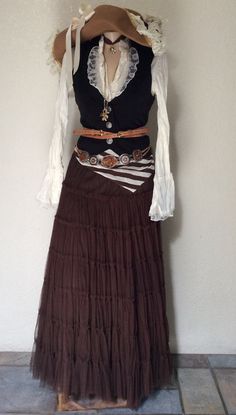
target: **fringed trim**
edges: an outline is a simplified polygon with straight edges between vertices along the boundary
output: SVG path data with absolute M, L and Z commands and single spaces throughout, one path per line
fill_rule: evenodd
M 149 211 L 149 215 L 152 221 L 164 220 L 170 217 L 174 216 L 173 212 L 175 208 L 175 187 L 172 173 L 169 174 L 171 175 L 162 177 L 154 176 L 154 183 L 153 196 L 151 206 Z

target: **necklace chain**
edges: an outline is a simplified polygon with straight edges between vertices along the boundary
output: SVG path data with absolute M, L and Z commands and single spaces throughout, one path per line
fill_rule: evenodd
M 113 46 L 114 44 L 119 42 L 120 40 L 125 38 L 125 36 L 123 35 L 119 36 L 116 40 L 112 42 L 111 40 L 104 35 L 104 41 L 105 43 L 110 45 L 110 49 L 109 47 L 110 52 L 114 54 L 115 53 L 117 52 L 117 49 Z M 103 121 L 107 121 L 108 117 L 109 117 L 109 112 L 110 114 L 111 109 L 108 104 L 108 102 L 104 97 L 104 106 L 102 111 L 100 114 L 100 116 Z
M 107 44 L 111 45 L 109 49 L 112 54 L 113 52 L 113 54 L 117 52 L 117 49 L 113 46 L 114 44 L 119 42 L 120 40 L 125 38 L 125 36 L 124 35 L 120 35 L 116 40 L 112 42 L 111 40 L 104 35 L 103 34 L 104 38 L 104 42 Z
M 120 35 L 115 41 L 112 41 L 104 35 L 103 34 L 104 38 L 104 42 L 108 44 L 112 45 L 120 41 L 120 40 L 125 38 L 125 37 L 124 35 Z

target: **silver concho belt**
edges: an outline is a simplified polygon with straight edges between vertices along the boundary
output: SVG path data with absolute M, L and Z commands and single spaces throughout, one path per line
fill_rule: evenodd
M 75 147 L 74 146 L 74 151 L 78 154 L 79 160 L 82 162 L 89 162 L 89 164 L 94 165 L 101 164 L 103 167 L 112 168 L 119 164 L 124 165 L 128 165 L 131 159 L 132 160 L 138 161 L 142 159 L 143 159 L 145 154 L 151 149 L 151 145 L 142 150 L 140 149 L 134 149 L 132 153 L 133 154 L 124 153 L 119 156 L 109 155 L 109 154 L 104 156 L 98 155 L 90 154 L 86 151 L 82 150 L 78 148 L 77 143 Z

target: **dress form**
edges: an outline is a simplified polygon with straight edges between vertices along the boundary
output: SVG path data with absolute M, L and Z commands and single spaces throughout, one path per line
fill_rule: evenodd
M 101 399 L 81 400 L 77 401 L 67 396 L 63 393 L 58 393 L 58 403 L 57 410 L 60 411 L 66 410 L 69 411 L 84 410 L 84 411 L 88 410 L 89 411 L 93 409 L 103 409 L 117 407 L 126 407 L 127 400 L 122 399 L 118 398 L 117 401 L 105 401 Z M 119 63 L 121 52 L 119 48 L 119 42 L 115 43 L 114 46 L 117 52 L 112 53 L 110 49 L 111 45 L 104 42 L 103 52 L 104 56 L 107 74 L 107 77 L 109 84 L 113 81 Z M 109 39 L 113 42 L 121 36 L 121 33 L 117 32 L 104 32 L 104 36 Z
M 113 42 L 120 36 L 120 33 L 118 32 L 104 32 L 104 35 L 108 38 Z
M 121 53 L 119 49 L 119 42 L 117 42 L 114 46 L 116 50 L 116 53 L 112 53 L 110 50 L 110 45 L 104 42 L 104 47 L 103 51 L 105 60 L 105 63 L 107 67 L 108 80 L 109 84 L 112 82 L 115 76 L 116 70 L 118 66 Z M 120 37 L 121 34 L 118 32 L 104 32 L 104 36 L 109 39 L 113 42 Z

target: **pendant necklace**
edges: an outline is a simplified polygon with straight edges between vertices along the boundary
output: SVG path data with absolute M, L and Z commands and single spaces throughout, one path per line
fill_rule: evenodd
M 126 38 L 125 37 L 124 35 L 120 35 L 116 40 L 112 42 L 111 40 L 104 35 L 103 34 L 104 38 L 104 42 L 107 44 L 111 45 L 109 49 L 112 54 L 113 52 L 113 54 L 117 52 L 117 50 L 113 45 L 118 42 L 122 39 Z
M 107 44 L 111 45 L 109 49 L 112 54 L 113 52 L 113 54 L 117 52 L 117 49 L 113 46 L 114 44 L 119 42 L 120 40 L 125 38 L 125 36 L 123 35 L 121 35 L 114 41 L 113 42 L 103 34 L 104 38 L 104 42 Z M 108 102 L 104 97 L 104 107 L 101 113 L 100 112 L 100 116 L 103 122 L 108 120 L 109 113 L 111 112 L 111 107 L 109 107 Z

